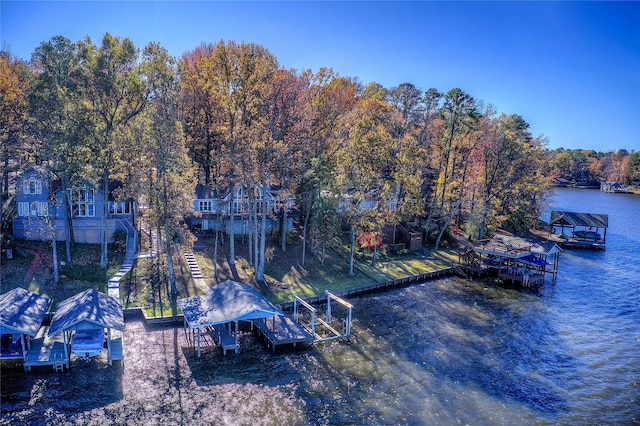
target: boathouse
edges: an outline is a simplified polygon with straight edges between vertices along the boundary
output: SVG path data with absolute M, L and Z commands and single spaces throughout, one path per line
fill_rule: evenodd
M 557 242 L 563 247 L 576 248 L 585 248 L 600 249 L 604 250 L 606 246 L 606 234 L 608 226 L 608 214 L 603 214 L 581 213 L 561 211 L 551 211 L 550 224 L 550 240 Z
M 492 239 L 477 241 L 460 253 L 460 263 L 463 270 L 469 275 L 481 277 L 487 275 L 496 276 L 500 279 L 520 283 L 525 286 L 538 285 L 544 282 L 546 274 L 551 274 L 554 281 L 557 276 L 560 248 L 557 244 L 534 241 L 507 235 L 495 235 Z
M 123 362 L 123 342 L 124 318 L 122 306 L 119 300 L 104 293 L 92 289 L 88 289 L 65 300 L 58 305 L 47 334 L 50 339 L 62 335 L 64 346 L 64 354 L 68 369 L 71 352 L 80 357 L 88 357 L 95 356 L 102 352 L 106 341 L 109 364 L 116 360 Z
M 251 323 L 268 341 L 274 350 L 276 345 L 291 343 L 310 343 L 314 339 L 305 330 L 294 322 L 256 290 L 249 285 L 229 280 L 212 287 L 205 295 L 177 300 L 178 306 L 184 315 L 185 327 L 194 334 L 193 339 L 196 343 L 198 357 L 200 357 L 202 341 L 207 337 L 213 338 L 214 342 L 222 348 L 224 354 L 229 350 L 239 353 L 239 322 L 243 321 Z
M 51 301 L 47 298 L 18 287 L 0 296 L 0 323 L 1 341 L 0 360 L 22 360 L 27 370 L 26 362 L 27 355 L 32 349 L 32 341 L 38 334 Z

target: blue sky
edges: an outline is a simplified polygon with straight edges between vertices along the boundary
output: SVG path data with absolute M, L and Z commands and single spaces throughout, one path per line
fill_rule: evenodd
M 519 114 L 527 121 L 534 136 L 547 136 L 550 148 L 610 150 L 626 149 L 640 151 L 640 2 L 344 2 L 336 1 L 314 2 L 249 2 L 99 1 L 44 2 L 0 0 L 0 48 L 27 60 L 40 43 L 60 34 L 75 42 L 88 35 L 98 45 L 105 32 L 131 39 L 139 48 L 152 41 L 158 42 L 176 57 L 204 42 L 215 43 L 222 39 L 257 43 L 268 49 L 285 68 L 312 69 L 330 67 L 343 76 L 357 77 L 363 83 L 375 81 L 389 88 L 408 81 L 423 90 L 433 87 L 444 92 L 457 86 L 484 103 L 493 103 L 501 112 Z

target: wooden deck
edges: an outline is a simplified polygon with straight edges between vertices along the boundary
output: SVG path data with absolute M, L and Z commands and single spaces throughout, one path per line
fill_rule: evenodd
M 559 240 L 558 243 L 561 247 L 566 248 L 590 249 L 599 250 L 605 250 L 606 248 L 604 241 L 600 240 L 587 239 L 583 239 L 572 237 L 565 239 Z
M 52 338 L 48 336 L 48 331 L 49 327 L 41 327 L 36 337 L 31 343 L 31 349 L 27 351 L 27 355 L 24 364 L 25 371 L 31 371 L 31 367 L 51 365 L 55 371 L 63 371 L 65 365 L 69 369 L 69 359 L 65 357 L 63 334 L 60 334 Z
M 226 355 L 227 350 L 232 350 L 237 354 L 239 349 L 236 341 L 231 334 L 227 328 L 224 324 L 218 324 L 211 327 L 211 333 L 217 345 L 221 346 L 224 355 Z
M 260 319 L 252 321 L 261 335 L 264 336 L 274 352 L 277 345 L 285 344 L 293 344 L 294 346 L 298 343 L 312 343 L 315 337 L 310 334 L 301 326 L 285 315 L 275 317 L 275 321 L 271 319 Z
M 118 331 L 112 331 L 112 335 L 110 345 L 110 353 L 108 353 L 108 361 L 111 366 L 114 360 L 120 361 L 121 365 L 124 365 L 124 350 L 123 333 Z
M 519 275 L 510 273 L 508 272 L 502 271 L 498 273 L 498 278 L 508 280 L 514 283 L 520 283 L 524 286 L 538 285 L 543 283 L 545 278 L 544 274 L 529 274 Z

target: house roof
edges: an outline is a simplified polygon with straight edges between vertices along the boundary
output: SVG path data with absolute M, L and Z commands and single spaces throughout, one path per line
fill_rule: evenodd
M 608 228 L 608 214 L 577 213 L 575 212 L 555 211 L 555 210 L 551 212 L 550 225 L 566 225 L 575 227 L 580 226 L 585 227 Z
M 283 313 L 250 285 L 228 280 L 209 289 L 206 295 L 182 299 L 177 302 L 190 328 L 196 328 L 241 320 L 248 320 L 262 318 L 270 318 Z
M 4 294 L 0 295 L 0 327 L 3 331 L 23 333 L 35 337 L 41 325 L 51 301 L 47 298 L 18 287 Z
M 124 318 L 122 306 L 119 300 L 106 294 L 92 289 L 88 289 L 65 300 L 58 305 L 56 312 L 52 320 L 48 333 L 49 336 L 54 336 L 65 330 L 75 329 L 81 323 L 86 322 L 91 323 L 97 326 L 122 331 L 124 330 Z
M 220 198 L 217 190 L 216 190 L 210 186 L 202 184 L 197 184 L 195 188 L 195 199 L 216 199 Z
M 540 255 L 552 255 L 561 251 L 560 247 L 556 244 L 552 242 L 548 242 L 536 241 L 519 237 L 498 234 L 489 240 L 482 241 L 473 247 L 474 251 L 482 253 L 515 259 L 525 259 L 533 254 Z
M 571 182 L 567 179 L 563 177 L 557 177 L 554 179 L 558 182 L 563 183 L 569 183 Z

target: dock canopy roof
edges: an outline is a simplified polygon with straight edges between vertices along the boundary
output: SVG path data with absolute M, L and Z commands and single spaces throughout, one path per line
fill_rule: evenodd
M 35 337 L 42 324 L 43 320 L 51 301 L 47 298 L 18 287 L 0 296 L 0 331 L 3 333 L 22 333 L 30 336 Z
M 550 225 L 563 225 L 575 227 L 585 227 L 608 228 L 608 214 L 577 213 L 575 212 L 555 211 L 555 210 L 551 212 Z
M 205 295 L 182 299 L 178 299 L 177 303 L 183 313 L 189 328 L 197 328 L 236 321 L 264 318 L 271 318 L 278 315 L 282 315 L 281 311 L 250 285 L 228 280 L 211 288 Z
M 77 329 L 78 325 L 84 322 L 90 323 L 98 327 L 113 329 L 120 331 L 124 331 L 124 318 L 122 306 L 119 300 L 106 294 L 92 289 L 88 289 L 65 300 L 58 305 L 56 312 L 52 320 L 48 333 L 49 336 L 54 336 L 65 330 Z

